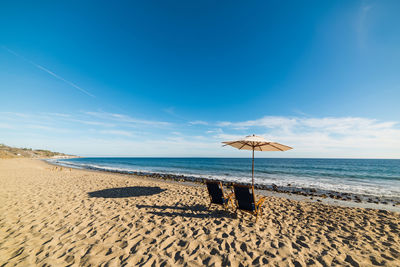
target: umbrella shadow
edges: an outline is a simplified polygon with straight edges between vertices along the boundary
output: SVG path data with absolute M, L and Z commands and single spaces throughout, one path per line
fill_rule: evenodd
M 206 206 L 198 204 L 198 205 L 189 206 L 185 206 L 155 205 L 138 205 L 135 207 L 142 209 L 147 209 L 149 213 L 163 217 L 163 216 L 174 217 L 181 216 L 179 217 L 198 218 L 207 218 L 211 217 L 218 218 L 233 218 L 235 215 L 225 210 L 221 210 L 217 209 L 209 210 Z
M 111 188 L 106 189 L 90 192 L 88 193 L 89 197 L 96 198 L 125 198 L 132 197 L 149 196 L 158 194 L 163 192 L 167 190 L 166 189 L 162 189 L 159 187 L 151 187 L 133 186 L 135 187 L 131 187 Z

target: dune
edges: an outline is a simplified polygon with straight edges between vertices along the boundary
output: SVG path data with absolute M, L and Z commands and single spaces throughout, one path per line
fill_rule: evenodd
M 37 159 L 1 159 L 0 167 L 0 266 L 32 266 L 36 265 L 73 266 L 118 266 L 122 265 L 157 266 L 218 266 L 225 265 L 238 266 L 261 265 L 284 266 L 327 266 L 336 265 L 359 266 L 400 266 L 400 213 L 370 209 L 343 207 L 298 201 L 275 197 L 268 197 L 264 206 L 264 213 L 257 223 L 248 215 L 236 217 L 233 212 L 217 208 L 207 210 L 208 198 L 205 186 L 198 186 L 134 176 L 55 167 Z

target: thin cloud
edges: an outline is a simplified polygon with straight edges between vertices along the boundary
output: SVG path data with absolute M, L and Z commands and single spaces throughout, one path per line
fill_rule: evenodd
M 85 114 L 96 117 L 109 120 L 114 121 L 129 123 L 140 124 L 154 126 L 167 126 L 171 124 L 168 122 L 159 121 L 147 120 L 137 119 L 127 115 L 121 114 L 102 112 L 85 112 Z M 128 126 L 133 126 L 131 125 L 125 125 Z
M 77 119 L 66 119 L 69 121 L 73 122 L 77 122 L 83 124 L 96 126 L 111 127 L 115 127 L 115 124 L 108 123 L 96 121 L 83 120 Z
M 21 113 L 17 112 L 0 112 L 0 114 L 2 114 L 7 116 L 18 117 L 23 118 L 27 118 L 31 116 L 30 114 Z
M 174 107 L 168 107 L 170 108 L 166 108 L 162 110 L 164 112 L 170 115 L 171 116 L 183 121 L 187 121 L 187 119 L 183 116 L 182 116 L 176 112 L 176 108 Z
M 195 120 L 197 121 L 192 121 L 188 123 L 191 125 L 208 125 L 208 122 L 199 120 Z
M 58 117 L 67 118 L 72 117 L 70 116 L 72 115 L 63 113 L 47 112 L 41 112 L 41 114 L 50 116 L 54 116 Z
M 225 122 L 219 123 L 219 127 L 230 128 L 234 129 L 238 127 L 261 128 L 259 127 L 275 130 L 286 129 L 307 131 L 305 130 L 315 129 L 335 133 L 345 133 L 357 131 L 382 130 L 387 129 L 397 129 L 396 127 L 399 123 L 395 121 L 384 121 L 384 122 L 373 119 L 357 117 L 335 117 L 313 118 L 296 117 L 270 116 L 266 116 L 260 119 L 238 122 Z
M 37 130 L 41 132 L 54 133 L 64 133 L 71 132 L 69 129 L 56 127 L 44 125 L 38 124 L 27 124 L 23 125 L 20 125 L 18 128 L 22 130 L 22 129 L 24 130 L 28 129 Z
M 294 147 L 296 149 L 292 153 L 304 156 L 308 154 L 318 156 L 347 157 L 389 157 L 400 158 L 400 130 L 399 123 L 395 121 L 381 121 L 373 119 L 356 117 L 335 117 L 315 118 L 293 117 L 267 117 L 269 116 L 258 119 L 240 122 L 224 122 L 224 132 L 214 137 L 220 140 L 226 138 L 235 133 L 235 127 L 247 125 L 249 133 L 257 133 L 264 136 L 268 140 L 280 142 Z
M 85 94 L 93 98 L 95 98 L 95 96 L 86 90 L 82 88 L 74 83 L 58 75 L 52 71 L 26 58 L 12 50 L 4 46 L 3 47 L 4 49 L 10 53 L 20 58 L 34 66 L 38 68 L 56 78 L 71 86 Z
M 133 135 L 131 132 L 120 130 L 103 130 L 99 132 L 102 134 L 113 135 L 114 135 L 130 137 L 134 136 Z
M 171 115 L 176 115 L 175 112 L 175 107 L 171 107 L 163 109 L 163 111 Z
M 185 124 L 177 124 L 162 131 L 155 129 L 143 131 L 146 125 L 137 123 L 137 130 L 131 131 L 130 124 L 138 119 L 122 114 L 98 112 L 83 112 L 66 116 L 31 113 L 26 117 L 24 113 L 0 112 L 0 128 L 5 129 L 1 133 L 2 143 L 19 143 L 23 144 L 29 140 L 34 146 L 36 141 L 43 140 L 42 147 L 52 140 L 56 150 L 79 154 L 145 156 L 244 156 L 243 152 L 232 149 L 223 149 L 221 142 L 238 139 L 253 133 L 264 137 L 269 140 L 292 146 L 293 150 L 283 153 L 266 153 L 261 156 L 284 157 L 321 157 L 400 158 L 400 123 L 396 121 L 385 121 L 368 118 L 356 117 L 306 117 L 266 116 L 258 119 L 243 121 L 226 121 L 218 127 L 212 121 L 197 131 Z M 87 145 L 83 140 L 102 140 Z M 61 131 L 69 135 L 59 135 Z
M 292 126 L 296 124 L 296 119 L 292 118 L 276 116 L 265 116 L 265 117 L 255 120 L 251 120 L 240 122 L 231 122 L 227 121 L 216 123 L 220 127 L 233 127 L 239 129 L 246 129 L 250 127 L 263 127 L 270 128 L 281 127 L 286 128 Z
M 229 134 L 222 133 L 215 135 L 214 138 L 225 141 L 231 141 L 240 139 L 244 137 L 244 136 L 236 134 L 237 135 L 233 134 Z
M 8 124 L 2 123 L 0 123 L 0 128 L 5 129 L 13 129 L 14 127 Z
M 359 46 L 361 49 L 365 49 L 366 45 L 367 33 L 368 33 L 367 29 L 368 15 L 369 14 L 371 9 L 372 9 L 372 5 L 367 5 L 363 3 L 360 8 L 360 11 L 358 15 L 356 27 L 357 39 Z
M 37 125 L 32 124 L 24 126 L 27 128 L 34 129 L 36 129 L 50 131 L 54 131 L 55 129 L 56 128 L 42 125 Z
M 172 125 L 167 122 L 137 119 L 123 114 L 100 112 L 83 112 L 76 114 L 68 114 L 47 112 L 31 113 L 1 112 L 0 113 L 0 123 L 7 123 L 7 125 L 36 124 L 61 125 L 66 128 L 66 122 L 70 128 L 71 127 L 78 129 L 82 128 L 82 125 L 87 125 L 99 127 L 116 128 L 114 129 L 128 128 L 142 126 L 150 126 L 159 127 Z M 74 123 L 76 127 L 73 127 Z

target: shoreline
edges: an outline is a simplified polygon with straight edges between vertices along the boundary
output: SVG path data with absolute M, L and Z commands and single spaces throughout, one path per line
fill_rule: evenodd
M 372 209 L 383 210 L 400 213 L 400 195 L 396 200 L 395 198 L 383 197 L 359 194 L 354 194 L 329 190 L 317 190 L 313 188 L 306 188 L 288 187 L 272 185 L 259 185 L 255 184 L 254 188 L 257 193 L 264 196 L 271 196 L 282 197 L 293 200 L 312 202 L 318 202 L 329 205 L 334 205 L 344 207 L 367 208 Z M 68 164 L 53 162 L 46 159 L 41 159 L 45 162 L 51 165 L 97 172 L 120 174 L 167 181 L 171 181 L 193 185 L 203 184 L 208 180 L 215 180 L 213 179 L 182 175 L 177 175 L 165 173 L 149 172 L 144 172 L 126 171 L 100 168 L 88 166 L 88 167 L 69 166 Z M 230 188 L 234 182 L 220 180 L 216 181 L 221 181 L 224 186 Z M 250 183 L 239 183 L 242 184 L 250 185 Z

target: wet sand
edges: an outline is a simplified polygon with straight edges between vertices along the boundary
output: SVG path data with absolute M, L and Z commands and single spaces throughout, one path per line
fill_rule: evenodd
M 205 187 L 201 187 L 125 175 L 55 167 L 39 160 L 23 159 L 5 159 L 0 161 L 0 266 L 30 266 L 34 265 L 75 266 L 163 265 L 168 266 L 230 265 L 235 266 L 244 265 L 301 266 L 327 266 L 336 265 L 359 266 L 400 266 L 400 214 L 391 211 L 336 206 L 315 202 L 298 201 L 269 195 L 264 205 L 264 214 L 257 223 L 248 215 L 236 217 L 232 211 L 225 211 L 219 207 L 207 211 L 208 199 Z

